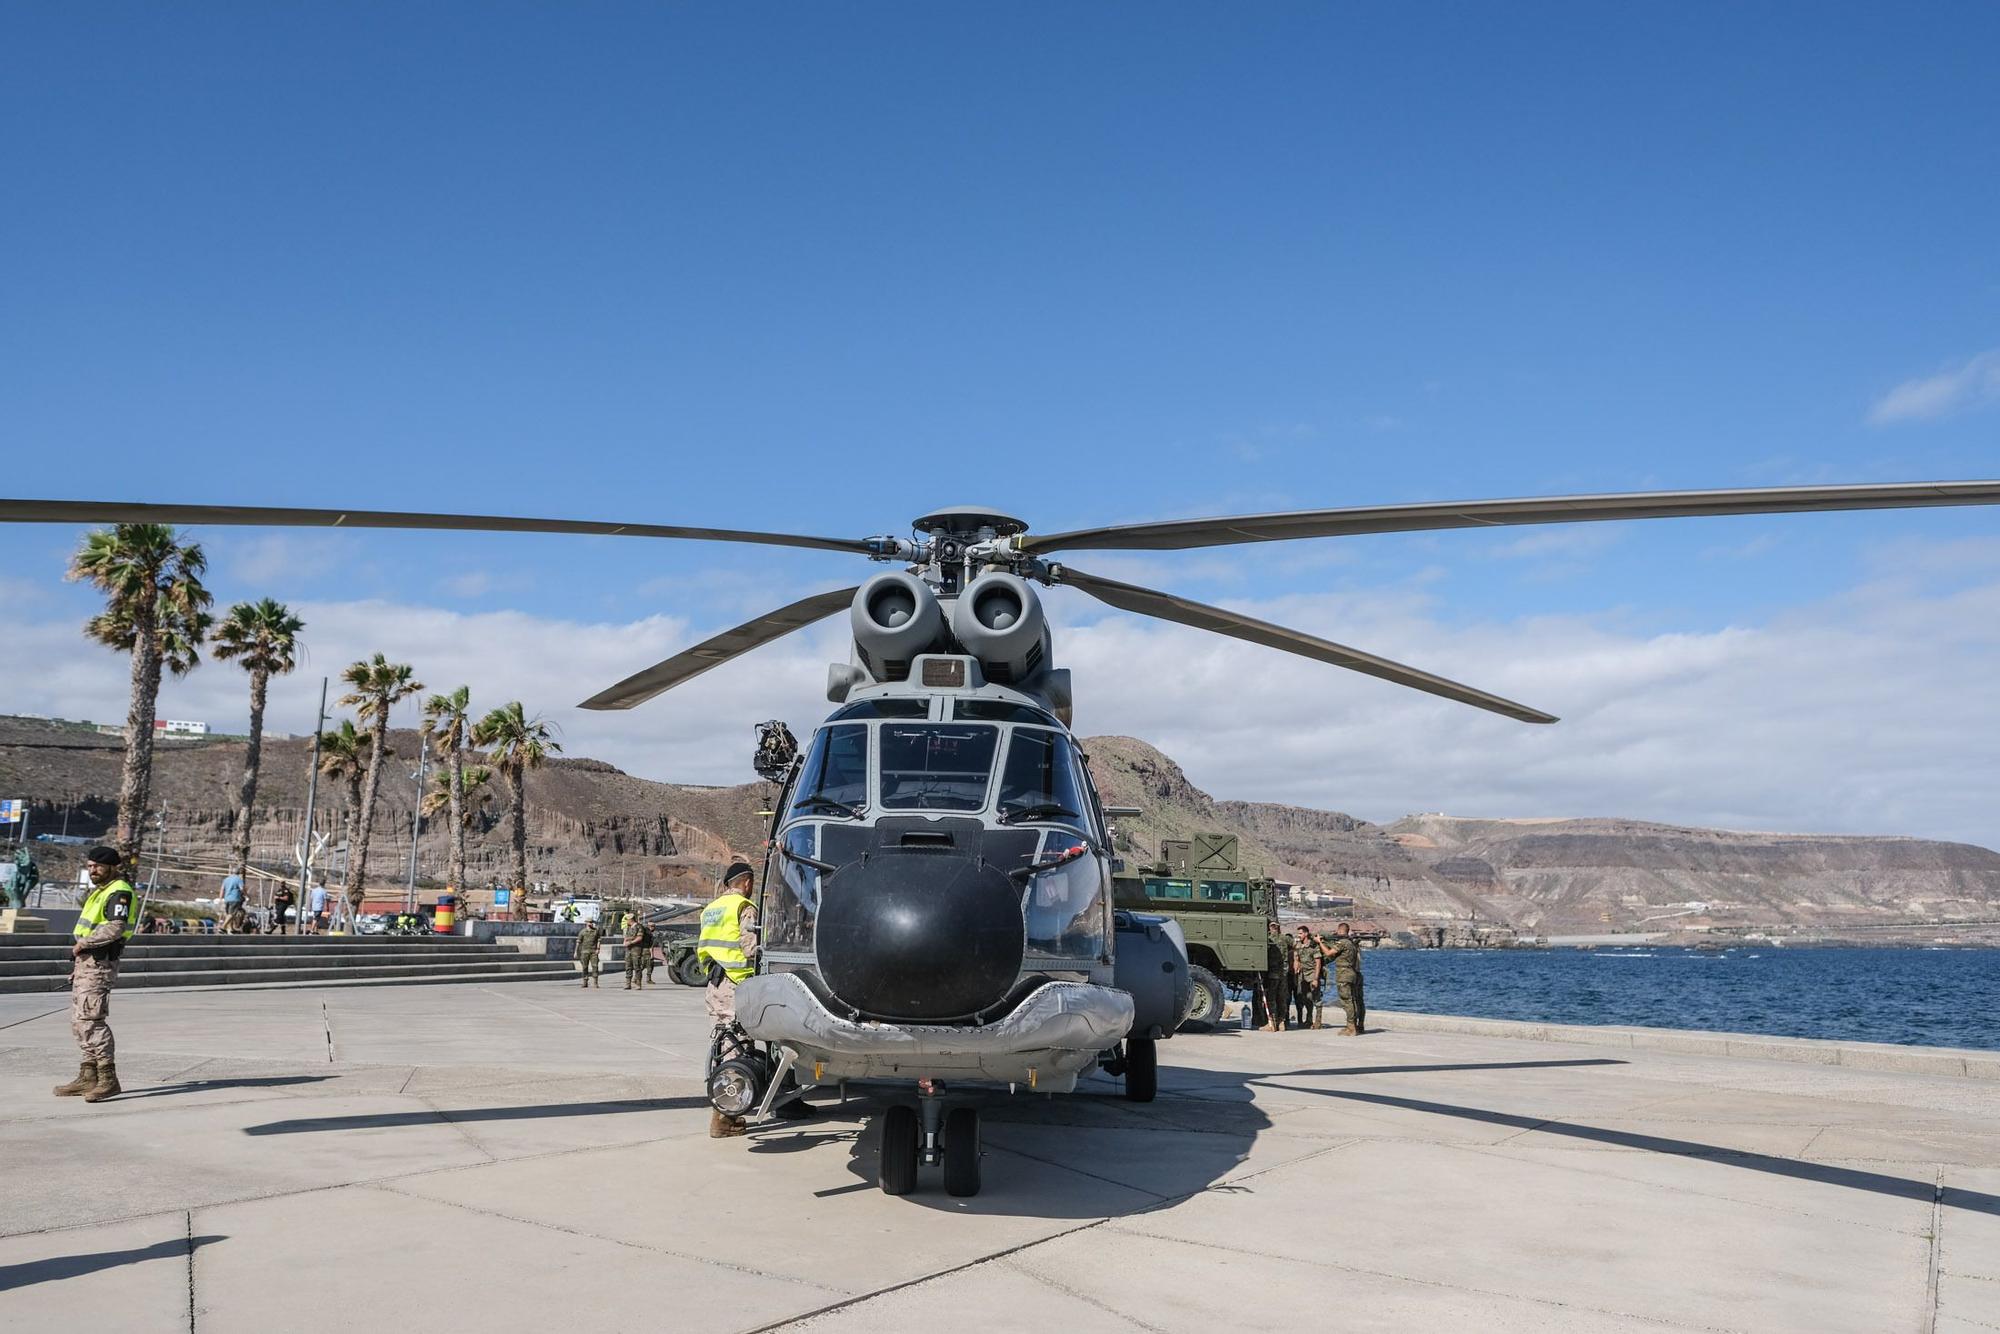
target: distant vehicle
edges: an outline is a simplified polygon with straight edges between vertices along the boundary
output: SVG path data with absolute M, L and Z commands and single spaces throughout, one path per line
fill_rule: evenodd
M 1263 975 L 1267 958 L 1268 923 L 1277 921 L 1275 882 L 1242 867 L 1238 838 L 1226 834 L 1196 834 L 1185 840 L 1162 840 L 1159 860 L 1114 873 L 1114 900 L 1118 908 L 1168 916 L 1177 921 L 1185 938 L 1193 989 L 1181 1022 L 1181 1031 L 1208 1031 L 1221 1021 L 1226 987 L 1252 989 Z
M 603 922 L 603 902 L 598 898 L 575 898 L 561 901 L 551 905 L 553 919 L 558 922 Z
M 363 935 L 385 934 L 389 925 L 389 918 L 384 913 L 359 914 L 354 920 L 354 930 L 356 934 Z

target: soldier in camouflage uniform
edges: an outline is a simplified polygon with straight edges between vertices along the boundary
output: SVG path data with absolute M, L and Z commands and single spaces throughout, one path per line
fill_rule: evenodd
M 1267 964 L 1262 983 L 1267 1018 L 1263 1031 L 1284 1031 L 1287 1026 L 1293 964 L 1293 949 L 1291 939 L 1283 933 L 1276 920 L 1268 922 Z
M 1348 1037 L 1365 1033 L 1365 1004 L 1361 971 L 1359 942 L 1352 934 L 1351 924 L 1343 921 L 1336 925 L 1334 942 L 1328 954 L 1332 964 L 1337 995 L 1346 1014 L 1347 1025 L 1341 1032 Z
M 646 946 L 649 933 L 643 923 L 633 914 L 627 914 L 628 919 L 622 937 L 624 952 L 626 989 L 644 989 L 646 964 L 649 952 Z
M 587 988 L 600 984 L 601 968 L 600 949 L 604 933 L 597 921 L 586 921 L 578 934 L 576 947 L 576 956 L 580 962 L 582 971 L 582 986 Z
M 77 1078 L 52 1090 L 58 1096 L 78 1096 L 93 1103 L 121 1093 L 115 1069 L 115 1041 L 108 1023 L 109 998 L 118 973 L 118 962 L 132 933 L 136 894 L 122 874 L 123 856 L 116 849 L 99 846 L 87 855 L 86 870 L 94 889 L 86 899 L 73 932 L 71 990 L 71 1031 L 83 1055 Z
M 1294 947 L 1293 991 L 1292 997 L 1296 1018 L 1301 1027 L 1316 1029 L 1322 1027 L 1320 1015 L 1325 974 L 1325 961 L 1317 940 L 1307 926 L 1299 926 Z

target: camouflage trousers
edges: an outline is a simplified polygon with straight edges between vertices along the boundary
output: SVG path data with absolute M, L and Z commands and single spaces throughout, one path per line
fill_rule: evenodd
M 75 958 L 72 980 L 71 1026 L 73 1035 L 85 1059 L 103 1064 L 115 1061 L 115 1040 L 108 1022 L 109 999 L 118 971 L 116 962 L 103 960 L 87 954 Z
M 1348 1025 L 1357 1029 L 1364 1027 L 1366 1014 L 1363 983 L 1359 974 L 1336 974 L 1336 993 L 1345 1012 Z
M 625 954 L 625 973 L 628 984 L 636 980 L 643 981 L 648 951 L 635 947 L 627 947 Z
M 1320 1021 L 1322 1003 L 1323 981 L 1308 974 L 1303 973 L 1293 978 L 1292 1002 L 1295 1015 L 1300 1023 L 1309 1025 Z
M 587 984 L 591 978 L 601 976 L 601 961 L 600 952 L 596 947 L 579 953 L 579 959 L 584 980 Z
M 705 993 L 705 1009 L 713 1027 L 719 1029 L 733 1025 L 735 1018 L 735 997 L 738 984 L 724 976 L 708 984 Z M 718 1059 L 726 1060 L 740 1053 L 740 1044 L 733 1039 L 725 1039 Z

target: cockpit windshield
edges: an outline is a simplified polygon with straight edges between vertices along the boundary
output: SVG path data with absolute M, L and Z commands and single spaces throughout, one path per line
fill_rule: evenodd
M 814 739 L 795 788 L 789 811 L 791 818 L 808 815 L 859 818 L 867 804 L 867 727 L 859 723 L 824 727 Z
M 882 723 L 879 730 L 881 804 L 884 809 L 975 811 L 985 806 L 998 739 L 998 728 L 988 725 Z

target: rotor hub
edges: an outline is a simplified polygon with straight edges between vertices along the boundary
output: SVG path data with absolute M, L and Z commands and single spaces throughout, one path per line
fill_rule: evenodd
M 994 538 L 1012 537 L 1026 531 L 1029 525 L 1024 521 L 983 506 L 962 505 L 943 508 L 921 516 L 911 522 L 915 532 L 941 537 L 954 537 L 968 542 Z

